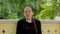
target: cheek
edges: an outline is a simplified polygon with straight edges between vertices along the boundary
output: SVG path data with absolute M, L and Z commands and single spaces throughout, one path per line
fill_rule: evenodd
M 32 16 L 33 14 L 34 13 L 30 13 L 28 14 Z
M 29 17 L 29 14 L 24 13 L 25 18 L 26 17 Z
M 33 13 L 24 13 L 24 16 L 27 17 L 32 17 L 33 15 Z
M 32 15 L 34 14 L 30 14 L 30 17 L 34 16 Z
M 26 16 L 25 12 L 24 15 L 25 16 Z

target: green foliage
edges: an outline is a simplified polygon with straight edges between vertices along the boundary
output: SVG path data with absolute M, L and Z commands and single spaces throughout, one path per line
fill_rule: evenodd
M 54 14 L 51 8 L 47 8 L 47 9 L 42 10 L 40 14 L 41 19 L 53 19 L 54 18 Z
M 55 13 L 59 13 L 60 15 L 60 2 L 57 2 L 57 0 L 0 0 L 0 19 L 23 19 L 24 18 L 23 14 L 24 8 L 26 5 L 29 5 L 33 7 L 35 13 L 34 17 L 38 19 L 54 19 L 55 15 L 56 17 Z M 58 7 L 57 5 L 58 3 Z M 48 5 L 47 6 L 47 4 L 48 4 Z M 49 6 L 49 4 L 50 4 L 50 5 Z
M 39 15 L 36 15 L 35 18 L 42 19 L 54 19 L 54 17 L 58 15 L 58 12 L 60 15 L 60 11 L 58 11 L 58 9 L 59 7 L 58 8 L 57 6 L 58 2 L 57 4 L 57 0 L 42 0 L 41 4 L 40 4 L 42 9 L 43 9 L 40 13 L 39 11 Z M 59 6 L 60 6 L 59 4 L 58 6 Z

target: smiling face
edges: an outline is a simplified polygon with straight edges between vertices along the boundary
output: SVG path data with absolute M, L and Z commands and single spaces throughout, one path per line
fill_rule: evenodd
M 28 6 L 24 8 L 24 15 L 26 19 L 31 19 L 32 18 L 34 14 L 32 8 Z

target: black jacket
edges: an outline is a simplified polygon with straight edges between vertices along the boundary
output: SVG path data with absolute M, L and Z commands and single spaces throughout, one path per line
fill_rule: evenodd
M 16 33 L 17 34 L 36 34 L 35 28 L 33 22 L 29 24 L 30 23 L 27 23 L 25 19 L 21 19 L 23 20 L 19 20 L 17 24 Z M 34 21 L 35 21 L 37 27 L 38 33 L 38 34 L 42 34 L 41 29 L 41 25 L 40 21 L 35 19 Z

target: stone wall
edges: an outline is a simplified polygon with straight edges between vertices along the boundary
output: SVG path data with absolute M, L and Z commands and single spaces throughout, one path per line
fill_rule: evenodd
M 60 34 L 60 21 L 52 20 L 41 20 L 41 26 L 42 34 Z M 16 34 L 16 26 L 17 20 L 0 20 L 0 34 L 4 34 L 2 32 L 4 29 L 5 33 L 6 34 Z

